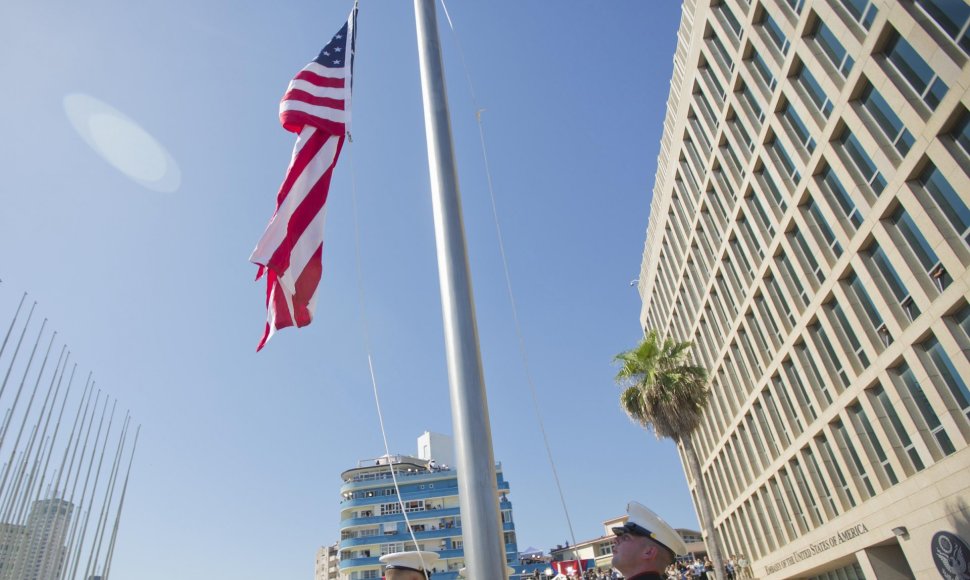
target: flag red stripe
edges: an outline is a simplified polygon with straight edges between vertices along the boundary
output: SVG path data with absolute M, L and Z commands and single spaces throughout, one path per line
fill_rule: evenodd
M 292 250 L 311 222 L 322 209 L 327 199 L 333 168 L 340 153 L 344 139 L 341 137 L 338 142 L 335 156 L 328 169 L 310 189 L 304 199 L 294 211 L 287 224 L 287 233 L 267 265 L 279 272 L 285 272 L 289 267 Z
M 301 70 L 294 78 L 294 80 L 303 80 L 320 87 L 333 88 L 345 88 L 345 78 L 328 77 L 322 76 L 307 70 Z
M 300 89 L 291 89 L 283 96 L 282 101 L 296 101 L 343 111 L 345 107 L 344 99 L 337 99 L 330 97 L 326 97 L 316 96 L 310 93 Z
M 293 300 L 296 326 L 301 327 L 308 325 L 312 320 L 312 314 L 309 309 L 309 304 L 322 276 L 322 242 L 296 281 L 296 289 Z
M 286 174 L 277 196 L 277 211 L 286 198 L 295 182 L 300 176 L 310 162 L 317 154 L 330 136 L 322 132 L 318 131 L 311 136 L 297 154 Z
M 346 131 L 344 123 L 322 118 L 302 111 L 292 110 L 285 110 L 280 115 L 281 123 L 286 130 L 298 135 L 305 126 L 311 126 L 331 134 L 342 134 Z

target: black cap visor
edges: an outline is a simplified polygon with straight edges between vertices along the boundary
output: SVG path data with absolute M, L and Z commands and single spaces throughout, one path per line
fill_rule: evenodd
M 623 526 L 611 528 L 611 531 L 617 536 L 628 534 L 638 536 L 646 537 L 666 550 L 676 559 L 676 552 L 658 540 L 656 538 L 652 532 L 641 526 L 634 523 L 628 522 Z

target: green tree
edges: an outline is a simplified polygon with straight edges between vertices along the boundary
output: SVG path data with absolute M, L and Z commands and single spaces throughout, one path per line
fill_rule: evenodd
M 618 354 L 614 360 L 621 366 L 614 380 L 623 388 L 620 398 L 620 405 L 633 421 L 645 428 L 652 428 L 658 438 L 670 438 L 682 448 L 694 481 L 697 506 L 700 512 L 709 555 L 713 563 L 718 580 L 724 580 L 724 569 L 719 544 L 713 524 L 712 511 L 706 491 L 692 437 L 699 424 L 709 400 L 708 375 L 706 367 L 693 364 L 690 354 L 691 342 L 679 342 L 670 338 L 661 338 L 657 330 L 651 330 L 636 348 Z

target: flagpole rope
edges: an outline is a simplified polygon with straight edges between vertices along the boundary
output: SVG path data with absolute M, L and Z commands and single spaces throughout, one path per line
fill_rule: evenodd
M 378 419 L 385 450 L 385 455 L 395 491 L 396 496 L 410 536 L 416 551 L 420 552 L 418 543 L 403 501 L 398 481 L 393 464 L 386 432 L 373 359 L 373 351 L 371 343 L 362 271 L 362 267 L 358 202 L 357 183 L 353 152 L 354 150 L 353 141 L 349 139 L 350 145 L 349 152 L 351 171 L 351 181 L 355 244 L 356 272 L 360 310 L 360 317 L 363 339 Z M 423 557 L 418 553 L 423 568 L 427 569 Z
M 553 455 L 540 410 L 535 382 L 532 374 L 525 342 L 519 319 L 511 281 L 509 266 L 497 209 L 496 199 L 487 151 L 482 114 L 485 109 L 481 108 L 478 102 L 461 42 L 444 0 L 440 1 L 457 46 L 475 113 L 478 127 L 486 177 L 498 242 L 516 336 L 526 380 L 530 390 L 534 410 L 542 437 L 545 449 L 571 538 L 574 546 L 577 542 Z

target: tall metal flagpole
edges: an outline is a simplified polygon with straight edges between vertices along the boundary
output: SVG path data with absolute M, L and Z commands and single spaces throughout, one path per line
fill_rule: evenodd
M 504 540 L 499 509 L 495 466 L 469 268 L 463 226 L 457 173 L 437 25 L 435 0 L 414 0 L 436 239 L 440 287 L 449 378 L 465 561 L 469 578 L 494 580 L 507 578 Z

